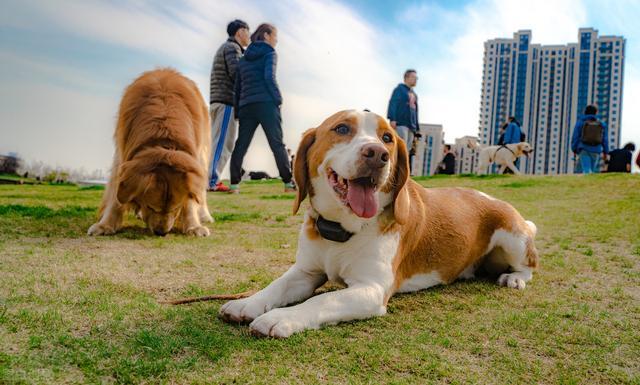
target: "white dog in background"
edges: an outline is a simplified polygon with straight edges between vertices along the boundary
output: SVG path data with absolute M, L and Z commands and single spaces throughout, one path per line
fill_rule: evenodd
M 528 156 L 533 150 L 532 146 L 529 143 L 525 142 L 503 145 L 496 145 L 481 148 L 477 143 L 469 141 L 468 146 L 473 149 L 478 149 L 479 153 L 479 160 L 477 168 L 477 174 L 486 174 L 489 166 L 493 163 L 495 163 L 500 166 L 498 173 L 501 174 L 508 168 L 513 171 L 514 174 L 520 175 L 521 173 L 519 169 L 514 164 L 517 158 L 523 155 Z

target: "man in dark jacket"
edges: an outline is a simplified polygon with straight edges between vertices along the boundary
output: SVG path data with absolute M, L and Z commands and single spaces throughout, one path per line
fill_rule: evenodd
M 630 173 L 631 169 L 633 153 L 635 150 L 635 143 L 629 142 L 621 149 L 615 149 L 609 153 L 609 160 L 607 168 L 607 172 L 623 172 Z
M 584 115 L 580 116 L 574 128 L 572 137 L 571 146 L 574 156 L 578 156 L 582 169 L 582 174 L 599 173 L 599 155 L 602 154 L 603 161 L 606 161 L 606 157 L 608 153 L 608 133 L 606 124 L 596 117 L 597 109 L 594 105 L 590 105 L 585 108 Z
M 248 46 L 250 42 L 248 24 L 241 20 L 235 20 L 227 25 L 228 40 L 222 44 L 215 54 L 211 73 L 210 88 L 210 107 L 212 138 L 212 157 L 209 167 L 209 190 L 225 192 L 230 190 L 219 179 L 231 155 L 237 134 L 237 125 L 234 110 L 234 96 L 236 72 L 238 62 L 244 51 L 244 47 Z
M 444 156 L 442 161 L 439 165 L 436 171 L 437 174 L 453 175 L 455 172 L 455 154 L 451 150 L 451 145 L 445 143 L 444 148 Z
M 404 82 L 399 84 L 394 90 L 391 96 L 388 107 L 388 112 L 387 116 L 390 121 L 390 125 L 395 129 L 400 137 L 404 140 L 408 150 L 410 150 L 414 136 L 419 130 L 418 106 L 417 95 L 413 89 L 416 86 L 418 77 L 415 70 L 409 68 L 404 75 Z
M 231 158 L 230 175 L 231 187 L 231 193 L 239 193 L 240 173 L 244 158 L 248 150 L 257 127 L 261 125 L 264 132 L 284 185 L 284 192 L 294 192 L 295 188 L 292 179 L 291 166 L 283 139 L 282 120 L 280 107 L 283 101 L 276 78 L 277 56 L 275 48 L 278 42 L 278 33 L 276 27 L 268 23 L 263 23 L 257 27 L 251 37 L 252 41 L 238 65 L 235 89 L 235 105 L 239 120 L 239 134 Z

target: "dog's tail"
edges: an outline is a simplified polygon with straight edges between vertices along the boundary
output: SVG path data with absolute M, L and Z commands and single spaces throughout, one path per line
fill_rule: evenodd
M 537 233 L 537 226 L 532 221 L 526 220 L 525 221 L 526 223 L 529 227 L 532 233 L 532 236 L 535 237 Z
M 246 298 L 254 294 L 257 291 L 247 291 L 242 293 L 232 294 L 225 294 L 213 295 L 198 297 L 192 297 L 174 300 L 166 301 L 159 301 L 159 303 L 165 304 L 176 305 L 207 301 L 218 300 L 232 300 L 237 299 Z

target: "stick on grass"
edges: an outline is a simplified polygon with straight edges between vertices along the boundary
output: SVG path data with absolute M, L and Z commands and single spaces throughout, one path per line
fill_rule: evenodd
M 252 295 L 257 291 L 247 291 L 242 293 L 232 294 L 227 294 L 211 295 L 199 297 L 192 297 L 180 299 L 169 301 L 158 301 L 163 304 L 177 305 L 216 300 L 229 300 L 245 298 Z

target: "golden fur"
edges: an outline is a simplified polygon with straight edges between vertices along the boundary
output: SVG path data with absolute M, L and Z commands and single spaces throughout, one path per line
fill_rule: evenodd
M 210 231 L 199 222 L 212 220 L 206 205 L 207 165 L 210 154 L 210 142 L 209 117 L 206 105 L 194 82 L 172 69 L 159 69 L 144 73 L 127 88 L 121 101 L 115 135 L 116 150 L 110 179 L 104 194 L 100 210 L 100 220 L 89 229 L 89 235 L 113 234 L 121 227 L 123 213 L 129 209 L 133 209 L 155 234 L 164 235 L 172 229 L 177 222 L 179 230 L 188 234 L 206 236 Z

